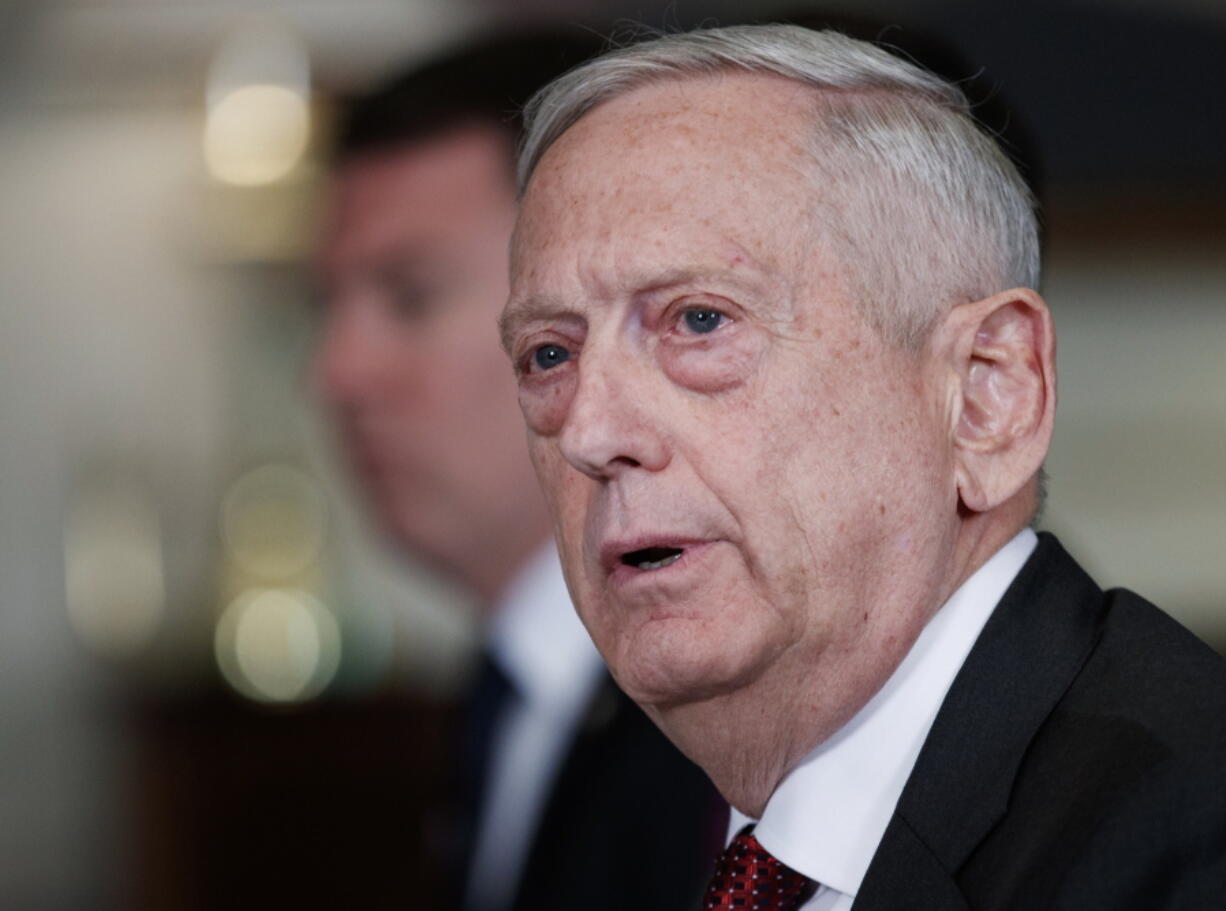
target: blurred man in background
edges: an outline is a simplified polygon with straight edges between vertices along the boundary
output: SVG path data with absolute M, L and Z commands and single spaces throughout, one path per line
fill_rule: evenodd
M 507 295 L 508 244 L 515 213 L 513 159 L 520 130 L 519 109 L 535 89 L 599 49 L 592 39 L 551 35 L 500 39 L 469 47 L 402 76 L 352 106 L 344 119 L 334 163 L 334 182 L 317 259 L 324 313 L 316 361 L 317 385 L 335 417 L 345 451 L 381 524 L 397 543 L 475 593 L 484 606 L 484 650 L 462 723 L 457 802 L 447 859 L 457 900 L 445 904 L 474 911 L 521 909 L 626 909 L 674 911 L 699 896 L 721 828 L 719 800 L 703 774 L 678 753 L 614 685 L 571 607 L 524 442 L 512 375 L 502 358 L 494 322 Z

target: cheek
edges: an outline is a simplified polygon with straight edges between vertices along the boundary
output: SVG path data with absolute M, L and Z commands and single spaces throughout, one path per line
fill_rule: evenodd
M 577 605 L 586 608 L 588 604 L 576 595 L 585 590 L 585 529 L 595 485 L 592 481 L 570 466 L 550 442 L 530 434 L 529 452 L 553 522 L 555 539 L 569 587 Z
M 573 539 L 577 542 L 580 535 L 568 533 L 568 529 L 579 529 L 581 525 L 591 482 L 569 464 L 561 454 L 553 440 L 542 436 L 530 429 L 528 436 L 528 449 L 530 458 L 546 502 L 552 516 L 560 545 L 565 544 Z
M 523 423 L 517 408 L 517 385 L 512 373 L 500 359 L 496 359 L 482 352 L 483 361 L 478 362 L 474 356 L 473 363 L 481 365 L 475 369 L 471 369 L 463 376 L 453 374 L 449 379 L 455 396 L 464 395 L 467 400 L 464 404 L 469 421 L 486 423 L 486 434 L 502 433 L 503 429 L 513 426 L 518 430 L 522 428 Z
M 529 430 L 534 434 L 544 437 L 556 436 L 562 429 L 575 389 L 574 369 L 564 366 L 556 369 L 565 372 L 555 376 L 544 377 L 528 376 L 521 382 L 518 395 L 520 407 Z

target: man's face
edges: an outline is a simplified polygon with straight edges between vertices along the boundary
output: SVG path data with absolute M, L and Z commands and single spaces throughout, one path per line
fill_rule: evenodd
M 878 339 L 845 294 L 845 268 L 821 241 L 824 220 L 840 217 L 823 205 L 821 185 L 803 141 L 813 102 L 806 89 L 772 76 L 726 75 L 646 86 L 599 106 L 566 132 L 546 154 L 527 189 L 513 249 L 512 290 L 503 338 L 516 365 L 533 460 L 554 514 L 566 575 L 581 616 L 621 685 L 639 702 L 664 709 L 753 686 L 786 700 L 820 703 L 830 723 L 841 723 L 899 661 L 940 592 L 940 559 L 950 551 L 956 498 L 944 398 L 934 358 L 901 354 Z
M 347 454 L 381 519 L 405 544 L 481 589 L 494 588 L 505 569 L 538 544 L 545 526 L 514 400 L 514 381 L 499 350 L 494 320 L 507 294 L 507 248 L 514 217 L 510 140 L 493 129 L 472 127 L 351 161 L 338 170 L 317 265 L 323 290 L 324 322 L 315 364 L 318 386 L 335 413 Z

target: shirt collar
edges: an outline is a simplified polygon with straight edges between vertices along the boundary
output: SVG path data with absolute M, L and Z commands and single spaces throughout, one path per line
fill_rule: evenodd
M 603 666 L 600 656 L 572 606 L 562 574 L 555 545 L 551 542 L 522 567 L 496 605 L 486 632 L 486 647 L 524 699 L 541 707 L 567 711 L 586 695 Z
M 829 888 L 855 896 L 947 691 L 994 608 L 1035 547 L 1038 538 L 1029 527 L 1018 534 L 964 582 L 930 620 L 900 665 L 873 698 L 843 727 L 813 751 L 785 777 L 770 798 L 754 833 L 765 848 L 784 863 Z M 751 820 L 733 808 L 729 833 L 734 833 Z

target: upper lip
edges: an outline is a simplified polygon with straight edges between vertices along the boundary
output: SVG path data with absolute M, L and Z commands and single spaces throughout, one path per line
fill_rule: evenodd
M 625 554 L 650 548 L 670 548 L 683 550 L 701 544 L 708 543 L 709 539 L 682 534 L 649 533 L 628 537 L 608 540 L 601 545 L 599 551 L 600 564 L 606 573 L 611 573 L 622 564 L 622 558 Z

